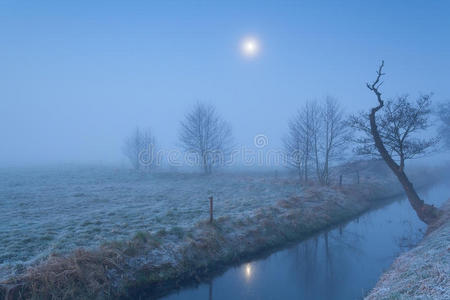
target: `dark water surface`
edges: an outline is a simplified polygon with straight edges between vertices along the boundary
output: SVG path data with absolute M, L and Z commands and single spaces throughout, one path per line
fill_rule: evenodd
M 175 292 L 164 298 L 168 300 L 181 299 L 187 300 L 202 299 L 230 299 L 234 300 L 243 299 L 361 299 L 376 283 L 379 277 L 390 265 L 399 254 L 417 243 L 423 236 L 426 226 L 420 222 L 411 208 L 406 198 L 399 198 L 399 200 L 381 208 L 370 212 L 344 225 L 313 237 L 288 248 L 277 252 L 263 259 L 251 261 L 230 269 L 210 282 Z M 450 197 L 450 186 L 443 182 L 421 192 L 421 196 L 428 202 L 438 206 Z

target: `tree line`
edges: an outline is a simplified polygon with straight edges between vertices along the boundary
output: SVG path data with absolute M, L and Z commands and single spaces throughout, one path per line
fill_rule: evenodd
M 322 184 L 330 184 L 330 167 L 343 159 L 343 154 L 352 144 L 354 154 L 375 157 L 380 156 L 374 142 L 371 132 L 369 114 L 365 111 L 349 116 L 345 115 L 342 107 L 336 98 L 329 96 L 320 101 L 306 101 L 287 123 L 287 132 L 283 139 L 284 157 L 288 166 L 296 171 L 301 181 L 308 182 L 312 177 Z M 424 132 L 430 127 L 431 107 L 431 95 L 422 95 L 413 102 L 407 96 L 401 96 L 387 101 L 379 113 L 378 122 L 381 137 L 389 153 L 400 160 L 400 165 L 403 170 L 405 160 L 422 156 L 431 151 L 438 142 L 438 138 L 420 138 L 420 131 Z M 231 125 L 221 117 L 214 106 L 209 103 L 197 102 L 180 123 L 179 140 L 183 150 L 197 156 L 196 161 L 203 173 L 211 173 L 213 169 L 221 166 L 225 156 L 230 154 L 233 148 L 233 141 Z M 152 169 L 156 163 L 149 154 L 156 151 L 156 140 L 150 129 L 136 128 L 124 141 L 123 152 L 134 169 Z M 439 105 L 436 114 L 440 120 L 439 133 L 445 145 L 450 146 L 450 101 Z
M 363 111 L 358 114 L 345 115 L 342 107 L 336 98 L 329 96 L 320 101 L 306 101 L 287 123 L 287 132 L 283 139 L 284 158 L 288 166 L 297 173 L 301 181 L 307 182 L 313 178 L 324 185 L 330 184 L 330 167 L 342 160 L 346 150 L 352 145 L 354 154 L 375 157 L 380 157 L 371 133 L 369 113 Z M 423 156 L 432 150 L 439 140 L 437 137 L 422 139 L 420 131 L 424 132 L 429 128 L 432 109 L 431 95 L 422 95 L 413 102 L 407 96 L 400 96 L 387 101 L 379 112 L 378 121 L 379 132 L 387 150 L 392 156 L 399 159 L 399 165 L 403 170 L 405 160 Z M 229 155 L 233 148 L 233 139 L 231 125 L 221 117 L 214 106 L 209 103 L 197 102 L 179 124 L 179 141 L 183 150 L 195 156 L 199 168 L 205 173 L 211 173 L 213 169 L 221 166 L 225 156 Z M 123 152 L 133 168 L 151 170 L 157 162 L 148 154 L 156 151 L 156 140 L 150 129 L 137 128 L 124 140 Z M 439 132 L 444 145 L 450 146 L 450 101 L 439 105 L 436 114 L 440 120 Z

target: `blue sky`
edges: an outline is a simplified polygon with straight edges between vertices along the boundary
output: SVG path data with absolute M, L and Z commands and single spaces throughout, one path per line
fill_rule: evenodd
M 152 128 L 162 148 L 176 148 L 179 122 L 195 100 L 209 101 L 215 104 L 222 115 L 232 123 L 236 143 L 251 144 L 255 135 L 262 133 L 268 136 L 272 145 L 279 146 L 287 121 L 304 101 L 331 95 L 339 99 L 348 112 L 369 108 L 375 100 L 365 86 L 365 81 L 372 80 L 381 58 L 386 62 L 385 96 L 434 92 L 434 101 L 450 99 L 450 2 L 442 1 L 184 1 L 0 1 L 0 160 L 0 164 L 33 162 L 123 161 L 121 145 L 125 136 L 136 126 Z M 252 60 L 245 59 L 238 49 L 243 36 L 255 35 L 261 42 L 261 53 Z

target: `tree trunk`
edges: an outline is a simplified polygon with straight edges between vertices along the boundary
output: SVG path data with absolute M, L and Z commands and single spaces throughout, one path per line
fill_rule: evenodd
M 427 224 L 431 223 L 436 219 L 437 215 L 437 209 L 432 205 L 425 204 L 423 200 L 421 200 L 414 188 L 412 184 L 409 180 L 404 172 L 396 162 L 392 158 L 389 154 L 385 147 L 379 134 L 375 119 L 375 113 L 383 107 L 383 101 L 379 99 L 379 105 L 371 110 L 371 112 L 369 116 L 371 129 L 371 133 L 374 139 L 375 145 L 383 159 L 389 167 L 394 173 L 397 177 L 406 193 L 406 194 L 411 205 L 415 211 L 420 220 Z
M 401 183 L 407 195 L 409 202 L 416 212 L 418 216 L 421 220 L 427 224 L 432 223 L 436 219 L 437 215 L 437 209 L 432 205 L 426 204 L 419 196 L 415 190 L 412 184 L 407 177 L 403 170 L 399 172 L 394 172 Z
M 317 178 L 319 182 L 319 183 L 323 184 L 323 182 L 320 169 L 319 162 L 318 154 L 317 143 L 317 138 L 315 135 L 314 140 L 314 156 L 315 160 L 316 174 Z
M 303 180 L 303 171 L 301 167 L 298 167 L 298 173 L 300 182 L 304 181 Z
M 329 147 L 326 151 L 326 154 L 324 168 L 323 173 L 324 183 L 327 185 L 329 185 Z
M 307 149 L 307 152 L 306 157 L 304 161 L 305 161 L 304 173 L 305 183 L 309 182 L 308 181 L 308 157 L 309 153 Z

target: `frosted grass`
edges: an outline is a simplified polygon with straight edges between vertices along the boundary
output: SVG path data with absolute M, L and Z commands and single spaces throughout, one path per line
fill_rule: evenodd
M 186 227 L 208 218 L 208 195 L 214 195 L 214 216 L 244 216 L 263 206 L 272 205 L 278 200 L 302 194 L 300 188 L 296 180 L 288 180 L 286 176 L 279 176 L 275 173 L 227 173 L 205 176 L 198 174 L 176 173 L 141 173 L 130 170 L 106 167 L 66 167 L 62 168 L 48 168 L 0 170 L 0 269 L 29 264 L 47 256 L 52 252 L 66 252 L 79 247 L 94 247 L 106 241 L 126 239 L 140 231 L 155 231 L 177 227 Z

